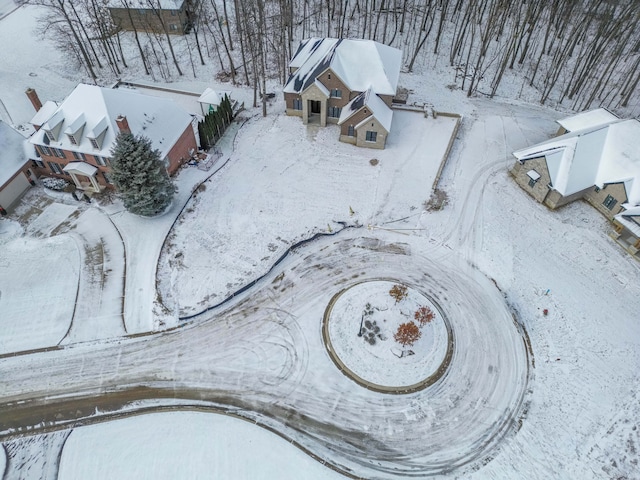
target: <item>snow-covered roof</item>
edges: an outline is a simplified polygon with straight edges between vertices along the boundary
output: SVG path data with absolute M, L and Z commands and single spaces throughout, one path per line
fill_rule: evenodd
M 80 84 L 73 91 L 57 108 L 44 123 L 43 128 L 34 134 L 30 140 L 32 144 L 43 144 L 62 149 L 103 156 L 110 156 L 115 137 L 120 132 L 114 120 L 120 115 L 126 116 L 131 132 L 135 135 L 142 135 L 150 139 L 154 148 L 160 150 L 162 159 L 167 154 L 192 120 L 192 116 L 180 108 L 170 99 L 150 96 L 123 89 L 111 89 L 90 85 Z M 75 127 L 81 117 L 86 124 L 81 138 L 76 139 L 78 143 L 74 145 L 64 133 L 69 126 Z M 63 123 L 56 142 L 47 139 L 44 129 L 61 119 Z M 98 138 L 107 128 L 99 150 L 94 149 L 89 138 Z
M 25 138 L 10 126 L 0 120 L 0 188 L 17 172 L 24 166 L 28 159 L 25 155 L 23 144 L 25 143 Z
M 155 7 L 159 4 L 161 9 L 177 10 L 181 9 L 182 5 L 184 4 L 184 0 L 157 0 L 153 2 Z M 128 4 L 130 8 L 147 9 L 151 9 L 148 0 L 128 0 Z M 120 0 L 110 0 L 106 3 L 108 7 L 117 8 L 125 8 L 125 4 Z
M 71 162 L 66 165 L 63 169 L 65 172 L 76 173 L 87 176 L 92 176 L 96 173 L 98 169 L 96 167 L 85 162 L 77 161 L 79 162 Z
M 541 175 L 537 172 L 534 170 L 530 170 L 527 172 L 527 176 L 533 180 L 536 181 L 540 179 Z
M 367 106 L 372 114 L 389 133 L 393 117 L 393 111 L 387 105 L 370 87 L 349 102 L 342 110 L 338 122 L 339 126 L 345 122 L 358 111 Z
M 615 216 L 615 219 L 636 235 L 636 236 L 640 237 L 640 206 L 629 209 Z
M 640 148 L 637 143 L 640 136 L 640 121 L 634 119 L 626 120 L 617 119 L 608 124 L 595 126 L 571 132 L 527 148 L 514 152 L 514 156 L 522 161 L 534 158 L 545 157 L 553 188 L 564 196 L 570 195 L 592 186 L 602 187 L 607 184 L 624 183 L 627 191 L 629 206 L 640 205 Z
M 70 122 L 65 130 L 66 135 L 67 134 L 72 134 L 76 133 L 79 129 L 85 125 L 86 121 L 85 122 L 85 117 L 83 112 L 81 112 L 76 119 Z
M 604 108 L 600 108 L 588 111 L 562 119 L 556 122 L 569 132 L 596 127 L 608 124 L 618 120 L 618 117 Z
M 226 94 L 229 98 L 232 92 L 229 91 L 217 91 L 212 89 L 208 86 L 198 99 L 198 102 L 218 106 L 221 102 Z
M 313 38 L 302 41 L 289 66 L 297 69 L 290 77 L 284 88 L 284 93 L 300 93 L 311 85 L 319 75 L 329 68 L 341 79 L 350 90 L 362 92 L 371 86 L 376 93 L 384 95 L 395 95 L 398 81 L 402 58 L 402 54 L 400 50 L 369 40 L 324 38 Z
M 43 125 L 52 115 L 56 111 L 58 107 L 58 103 L 51 101 L 46 101 L 39 111 L 33 116 L 30 122 L 31 124 L 39 127 Z

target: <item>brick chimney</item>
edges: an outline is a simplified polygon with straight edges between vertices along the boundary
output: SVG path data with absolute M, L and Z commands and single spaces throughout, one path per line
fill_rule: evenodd
M 127 133 L 131 133 L 131 132 L 126 116 L 122 115 L 118 115 L 118 116 L 115 121 L 120 131 L 120 132 Z
M 36 112 L 40 110 L 42 108 L 42 104 L 35 90 L 31 88 L 28 88 L 25 92 L 32 104 L 36 111 Z

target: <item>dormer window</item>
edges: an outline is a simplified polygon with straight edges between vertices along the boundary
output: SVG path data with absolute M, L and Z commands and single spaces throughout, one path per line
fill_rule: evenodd
M 78 145 L 81 141 L 83 131 L 86 123 L 84 113 L 80 113 L 67 127 L 64 132 L 72 145 Z
M 96 150 L 101 150 L 102 146 L 108 127 L 109 123 L 107 117 L 103 117 L 93 128 L 86 136 L 89 140 L 92 146 Z
M 41 128 L 44 132 L 49 142 L 57 142 L 59 137 L 64 119 L 64 113 L 59 109 Z M 68 133 L 74 133 L 72 132 L 65 132 Z

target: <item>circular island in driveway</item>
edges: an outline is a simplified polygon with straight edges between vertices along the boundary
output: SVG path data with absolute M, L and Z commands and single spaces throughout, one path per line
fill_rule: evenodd
M 437 302 L 417 288 L 393 279 L 375 279 L 356 283 L 342 290 L 333 296 L 325 311 L 323 325 L 323 336 L 327 350 L 335 364 L 349 377 L 364 387 L 375 391 L 398 394 L 415 392 L 435 383 L 445 372 L 451 360 L 454 341 L 452 331 L 445 313 Z

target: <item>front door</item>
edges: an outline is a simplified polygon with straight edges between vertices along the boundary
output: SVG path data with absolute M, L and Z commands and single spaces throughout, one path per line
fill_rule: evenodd
M 310 102 L 311 112 L 313 114 L 320 114 L 321 112 L 321 101 L 315 101 L 311 100 Z

